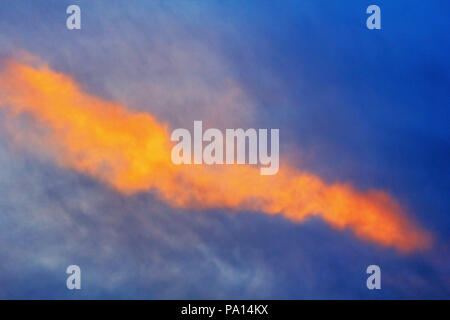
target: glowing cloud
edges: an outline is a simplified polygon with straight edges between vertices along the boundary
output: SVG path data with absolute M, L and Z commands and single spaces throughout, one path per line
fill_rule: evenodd
M 15 61 L 6 61 L 0 76 L 0 108 L 5 111 L 7 121 L 22 114 L 31 115 L 38 126 L 45 129 L 44 133 L 35 134 L 37 139 L 44 142 L 50 154 L 59 165 L 87 174 L 126 194 L 144 191 L 155 191 L 162 200 L 175 207 L 200 209 L 223 208 L 234 210 L 251 210 L 273 215 L 280 214 L 293 222 L 300 222 L 312 216 L 318 216 L 336 229 L 350 229 L 357 237 L 385 246 L 391 246 L 403 252 L 427 248 L 431 242 L 429 234 L 407 218 L 399 204 L 388 194 L 382 191 L 361 192 L 346 184 L 327 184 L 313 174 L 282 166 L 276 176 L 260 176 L 258 168 L 241 165 L 207 166 L 197 165 L 174 165 L 170 157 L 172 145 L 166 125 L 160 123 L 150 114 L 129 111 L 123 106 L 85 93 L 69 76 L 55 72 L 43 65 L 36 67 Z M 13 138 L 21 133 L 16 130 L 9 130 Z M 12 140 L 24 144 L 23 139 Z

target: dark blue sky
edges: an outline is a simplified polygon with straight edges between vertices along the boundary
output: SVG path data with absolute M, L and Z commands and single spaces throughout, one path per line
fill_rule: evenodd
M 311 1 L 176 1 L 165 2 L 131 1 L 13 1 L 0 4 L 0 57 L 11 56 L 22 50 L 37 56 L 55 69 L 71 75 L 90 93 L 124 103 L 132 109 L 151 112 L 171 126 L 191 127 L 193 120 L 202 119 L 211 127 L 259 127 L 280 128 L 280 153 L 289 155 L 291 165 L 314 172 L 328 182 L 348 181 L 360 189 L 378 188 L 388 191 L 407 209 L 409 217 L 433 233 L 435 244 L 429 251 L 407 255 L 359 240 L 349 232 L 337 232 L 317 218 L 300 224 L 254 212 L 231 213 L 224 210 L 202 211 L 172 209 L 146 193 L 126 197 L 83 175 L 57 167 L 49 159 L 11 147 L 7 133 L 0 132 L 0 298 L 345 298 L 450 298 L 450 200 L 450 151 L 449 108 L 450 70 L 449 1 Z M 70 264 L 78 264 L 82 270 L 83 289 L 79 292 L 67 291 L 65 269 Z M 69 31 L 65 28 L 66 6 L 78 3 L 82 11 L 82 31 Z M 382 291 L 367 291 L 365 268 L 371 264 L 379 264 L 382 271 Z M 372 3 L 381 7 L 382 30 L 369 30 L 365 27 L 366 9 Z

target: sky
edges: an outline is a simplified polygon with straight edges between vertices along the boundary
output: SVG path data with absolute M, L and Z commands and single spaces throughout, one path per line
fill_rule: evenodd
M 18 1 L 1 2 L 0 8 L 0 299 L 448 299 L 450 295 L 450 154 L 449 109 L 450 76 L 448 3 L 443 1 L 279 1 Z M 202 120 L 207 128 L 280 128 L 280 173 L 267 180 L 245 166 L 217 169 L 185 167 L 175 170 L 165 162 L 166 132 L 176 128 L 193 128 L 193 120 Z M 66 289 L 66 267 L 75 264 L 82 268 L 82 290 Z M 366 289 L 366 267 L 373 264 L 381 266 L 381 290 Z M 66 29 L 66 7 L 77 3 L 81 9 L 81 30 Z M 366 29 L 366 8 L 373 3 L 381 8 L 381 30 Z M 335 197 L 344 198 L 342 208 L 336 209 Z

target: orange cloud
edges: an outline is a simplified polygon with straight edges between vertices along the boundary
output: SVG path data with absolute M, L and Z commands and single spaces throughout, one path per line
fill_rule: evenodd
M 294 222 L 300 222 L 312 216 L 318 216 L 338 230 L 349 228 L 357 237 L 385 246 L 390 246 L 404 252 L 427 248 L 431 243 L 430 234 L 408 219 L 399 204 L 386 192 L 376 191 L 361 192 L 346 184 L 328 184 L 313 174 L 289 167 L 281 167 L 279 173 L 273 176 L 262 176 L 257 168 L 240 165 L 225 165 L 215 166 L 185 165 L 177 166 L 172 163 L 170 156 L 172 146 L 167 126 L 160 123 L 150 114 L 132 112 L 122 105 L 102 99 L 86 93 L 69 76 L 53 71 L 46 66 L 35 67 L 15 61 L 7 61 L 0 75 L 0 107 L 6 111 L 7 119 L 22 114 L 31 115 L 38 125 L 46 129 L 46 133 L 38 137 L 52 150 L 51 154 L 59 165 L 87 174 L 127 194 L 143 191 L 155 191 L 162 200 L 175 207 L 200 209 L 223 208 L 234 210 L 253 210 L 272 215 L 279 214 Z M 20 133 L 12 131 L 13 136 Z

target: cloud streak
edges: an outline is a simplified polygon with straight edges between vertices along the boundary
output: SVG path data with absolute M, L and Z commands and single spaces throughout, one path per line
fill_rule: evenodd
M 258 169 L 248 166 L 175 166 L 170 159 L 171 144 L 167 125 L 160 123 L 152 114 L 133 112 L 121 104 L 99 98 L 84 92 L 70 76 L 56 72 L 42 64 L 27 64 L 12 60 L 7 60 L 0 75 L 0 106 L 6 113 L 5 121 L 9 122 L 26 115 L 31 115 L 36 125 L 44 130 L 29 133 L 44 146 L 41 151 L 51 156 L 57 164 L 91 176 L 126 194 L 153 191 L 164 201 L 174 207 L 200 209 L 224 208 L 237 211 L 248 210 L 262 212 L 271 215 L 280 214 L 291 221 L 300 222 L 317 215 L 337 230 L 349 229 L 359 238 L 406 252 L 429 247 L 431 243 L 431 235 L 406 217 L 403 209 L 388 193 L 377 190 L 362 192 L 347 184 L 327 184 L 316 175 L 290 167 L 282 167 L 276 176 L 261 176 Z M 15 144 L 28 145 L 22 134 L 11 125 L 9 131 Z

